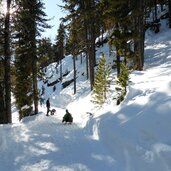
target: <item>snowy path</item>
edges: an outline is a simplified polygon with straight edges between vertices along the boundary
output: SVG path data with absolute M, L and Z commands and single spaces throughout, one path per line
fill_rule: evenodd
M 44 114 L 39 114 L 39 116 L 34 116 L 30 118 L 22 123 L 18 125 L 17 124 L 12 127 L 6 126 L 5 130 L 0 128 L 2 137 L 1 142 L 1 152 L 0 163 L 5 163 L 2 165 L 0 165 L 0 170 L 7 171 L 21 171 L 54 170 L 80 171 L 83 170 L 87 171 L 92 170 L 96 170 L 97 166 L 103 170 L 112 170 L 113 165 L 114 163 L 112 159 L 106 152 L 104 148 L 99 141 L 92 139 L 87 130 L 79 127 L 75 124 L 69 125 L 63 125 L 59 119 L 55 116 L 46 117 Z M 7 147 L 11 152 L 11 156 L 6 155 L 6 151 Z M 10 129 L 10 134 L 6 136 L 6 129 Z

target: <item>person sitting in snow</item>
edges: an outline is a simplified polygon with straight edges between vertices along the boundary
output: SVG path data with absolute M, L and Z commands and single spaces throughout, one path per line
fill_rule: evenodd
M 62 123 L 65 122 L 66 123 L 70 123 L 70 125 L 73 121 L 73 117 L 72 116 L 66 108 L 66 113 L 63 117 Z
M 49 97 L 46 102 L 47 112 L 46 116 L 49 116 L 50 108 L 50 104 Z

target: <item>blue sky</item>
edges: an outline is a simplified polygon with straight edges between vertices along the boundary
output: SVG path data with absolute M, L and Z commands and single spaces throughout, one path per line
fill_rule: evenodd
M 43 1 L 45 4 L 45 9 L 46 7 L 45 11 L 48 16 L 48 18 L 54 18 L 48 23 L 51 25 L 53 25 L 53 28 L 49 29 L 48 28 L 44 34 L 43 32 L 43 36 L 49 37 L 53 40 L 54 39 L 57 32 L 57 31 L 60 21 L 59 19 L 64 16 L 65 16 L 65 14 L 58 5 L 62 5 L 63 4 L 62 0 L 43 0 Z

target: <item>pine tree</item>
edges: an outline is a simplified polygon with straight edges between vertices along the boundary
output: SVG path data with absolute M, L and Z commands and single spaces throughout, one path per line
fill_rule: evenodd
M 113 0 L 102 0 L 101 3 L 102 8 L 104 12 L 104 22 L 110 31 L 111 32 L 110 36 L 110 40 L 109 42 L 116 47 L 117 65 L 117 71 L 119 76 L 120 68 L 120 56 L 124 56 L 126 61 L 128 57 L 132 57 L 132 59 L 134 62 L 134 68 L 138 70 L 143 70 L 144 58 L 144 12 L 145 0 L 138 0 L 140 1 L 132 0 L 133 1 L 127 0 L 119 0 L 121 1 Z M 131 40 L 134 42 L 134 50 L 131 52 L 129 48 L 128 50 L 128 46 L 127 42 Z
M 118 106 L 121 102 L 122 101 L 123 101 L 125 96 L 127 92 L 127 87 L 129 79 L 129 70 L 127 66 L 122 62 L 121 65 L 121 71 L 117 80 L 117 83 L 119 87 L 116 87 L 116 90 L 118 94 L 117 100 L 117 104 Z
M 30 66 L 31 62 L 32 61 L 28 60 L 28 55 L 26 55 L 22 54 L 22 49 L 26 54 L 26 49 L 23 48 L 27 48 L 25 47 L 17 47 L 15 59 L 16 75 L 15 86 L 14 93 L 16 101 L 16 105 L 19 110 L 19 120 L 20 120 L 24 117 L 29 116 L 31 115 L 33 110 L 32 105 L 33 94 L 32 85 L 31 71 L 31 67 Z
M 90 79 L 90 83 L 91 89 L 93 89 L 94 79 L 95 71 L 94 73 L 94 68 L 96 64 L 95 44 L 95 40 L 97 35 L 97 29 L 99 32 L 99 28 L 97 26 L 99 25 L 99 21 L 102 21 L 98 18 L 99 14 L 98 7 L 99 1 L 93 0 L 84 0 L 78 1 L 80 0 L 75 0 L 71 1 L 63 0 L 65 3 L 65 4 L 64 8 L 69 11 L 69 13 L 65 19 L 68 21 L 73 21 L 74 18 L 79 26 L 79 27 L 78 31 L 82 37 L 82 50 L 85 52 L 86 56 L 86 64 L 87 79 Z
M 16 84 L 14 92 L 16 99 L 17 106 L 19 110 L 20 115 L 20 119 L 31 114 L 37 114 L 38 112 L 38 101 L 37 74 L 37 36 L 40 36 L 42 31 L 45 29 L 43 28 L 48 28 L 50 27 L 46 24 L 47 18 L 46 20 L 46 15 L 43 11 L 43 3 L 37 0 L 25 0 L 21 1 L 16 1 L 18 9 L 15 19 L 16 43 L 15 41 L 16 47 L 16 53 L 15 51 L 16 57 L 15 65 L 16 67 Z M 34 112 L 32 109 L 32 103 L 34 107 Z
M 4 38 L 4 66 L 5 70 L 4 75 L 5 95 L 5 121 L 6 123 L 10 123 L 12 122 L 11 109 L 11 63 L 10 65 L 11 60 L 10 43 L 10 33 L 11 35 L 10 28 L 10 16 L 11 0 L 6 0 L 7 10 L 6 14 L 5 15 L 5 21 Z
M 0 16 L 0 68 L 1 66 L 0 73 L 0 80 L 2 88 L 1 91 L 4 91 L 0 93 L 4 95 L 2 97 L 3 99 L 3 104 L 4 108 L 3 117 L 2 123 L 10 123 L 12 122 L 11 109 L 11 24 L 12 18 L 10 13 L 12 0 L 0 0 L 0 9 L 1 7 Z M 4 9 L 5 7 L 5 11 Z M 5 12 L 6 10 L 6 14 Z
M 60 24 L 57 35 L 56 40 L 56 46 L 59 57 L 60 72 L 60 79 L 62 82 L 62 74 L 63 76 L 62 71 L 62 59 L 64 58 L 64 54 L 65 40 L 66 33 L 65 32 L 65 28 L 63 23 L 60 23 Z
M 135 23 L 134 21 L 135 34 L 137 35 L 135 39 L 134 37 L 134 47 L 135 51 L 134 64 L 134 69 L 139 70 L 143 70 L 144 62 L 144 44 L 145 34 L 144 27 L 145 23 L 144 10 L 145 12 L 144 6 L 145 0 L 140 0 L 136 3 L 135 4 L 136 8 L 134 9 Z
M 132 21 L 132 17 L 130 11 L 132 10 L 131 3 L 129 0 L 122 0 L 118 1 L 114 0 L 102 0 L 101 3 L 101 8 L 102 8 L 104 12 L 104 17 L 103 15 L 105 27 L 109 30 L 110 30 L 109 35 L 109 43 L 110 45 L 115 47 L 116 49 L 116 58 L 115 62 L 116 62 L 117 73 L 118 77 L 120 73 L 120 56 L 125 56 L 125 62 L 129 51 L 128 46 L 127 44 L 128 40 L 133 39 L 133 33 L 134 33 Z
M 104 54 L 103 54 L 99 61 L 99 66 L 98 64 L 97 72 L 95 76 L 95 80 L 94 83 L 92 96 L 93 98 L 92 102 L 96 104 L 98 106 L 96 107 L 101 107 L 104 103 L 107 97 L 107 92 L 109 91 L 110 83 L 110 78 L 109 80 L 110 72 L 110 67 L 106 64 L 106 60 Z
M 74 76 L 73 80 L 74 78 L 74 94 L 76 94 L 76 62 L 77 56 L 79 52 L 79 36 L 77 34 L 78 27 L 76 26 L 78 26 L 76 22 L 75 23 L 75 19 L 73 19 L 73 22 L 72 20 L 70 31 L 69 42 L 71 50 L 70 49 L 72 56 L 73 54 L 73 64 Z
M 55 62 L 57 61 L 55 57 L 55 54 L 54 49 L 51 42 L 50 38 L 43 38 L 38 41 L 37 50 L 38 64 L 40 69 L 42 69 L 50 64 L 50 63 Z
M 19 119 L 22 119 L 23 117 L 31 115 L 32 111 L 32 102 L 33 96 L 32 81 L 31 77 L 32 69 L 32 65 L 30 53 L 30 49 L 31 45 L 30 44 L 28 24 L 30 20 L 29 17 L 30 17 L 29 12 L 27 1 L 23 1 L 23 3 L 22 4 L 19 0 L 17 3 L 19 9 L 18 10 L 16 16 L 15 24 L 15 28 L 16 32 L 17 32 L 16 37 L 17 38 L 15 44 L 16 44 L 15 51 L 15 58 L 16 76 L 14 93 L 16 101 L 16 105 L 19 111 Z M 22 108 L 25 107 L 27 108 Z

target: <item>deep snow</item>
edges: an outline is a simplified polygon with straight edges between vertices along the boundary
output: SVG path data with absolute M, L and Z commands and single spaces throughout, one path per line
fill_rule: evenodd
M 89 87 L 89 81 L 86 80 L 85 67 L 85 61 L 84 57 L 82 66 L 79 59 L 77 62 L 77 73 L 78 77 L 77 90 L 77 94 L 73 96 L 73 84 L 62 90 L 59 84 L 55 87 L 57 91 L 53 92 L 53 87 L 48 87 L 44 85 L 46 90 L 44 96 L 45 100 L 50 96 L 51 106 L 57 110 L 56 115 L 46 117 L 46 108 L 44 104 L 40 107 L 40 112 L 38 115 L 25 118 L 19 123 L 17 119 L 17 110 L 13 106 L 13 124 L 5 125 L 0 125 L 0 170 L 3 171 L 171 171 L 171 109 L 171 83 L 170 79 L 171 73 L 171 41 L 169 35 L 171 35 L 171 30 L 167 29 L 165 20 L 163 20 L 160 34 L 156 34 L 148 30 L 146 33 L 145 52 L 145 64 L 144 71 L 135 71 L 130 74 L 130 82 L 125 100 L 120 106 L 116 106 L 112 95 L 101 110 L 97 110 L 90 101 L 91 97 L 91 93 Z M 72 71 L 62 81 L 68 80 L 73 77 L 72 64 L 72 59 L 69 55 L 63 62 L 63 71 Z M 72 114 L 75 122 L 71 125 L 63 125 L 61 121 L 67 107 Z M 47 69 L 47 76 L 54 75 L 49 82 L 56 80 L 59 76 L 55 69 L 56 64 L 52 64 Z M 97 51 L 97 57 L 103 51 L 108 56 L 110 52 L 107 45 Z M 87 112 L 94 113 L 91 117 Z M 44 82 L 39 82 L 40 88 Z M 113 60 L 111 56 L 107 61 Z

